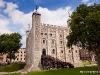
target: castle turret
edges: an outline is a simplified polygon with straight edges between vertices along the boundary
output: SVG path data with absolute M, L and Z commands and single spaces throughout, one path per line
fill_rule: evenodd
M 38 11 L 37 13 L 37 7 L 36 5 L 36 10 L 32 15 L 32 28 L 34 28 L 34 26 L 39 25 L 40 25 L 41 21 L 41 15 Z
M 26 68 L 28 65 L 28 71 L 34 71 L 42 69 L 41 68 L 41 63 L 40 65 L 41 61 L 40 62 L 41 58 L 41 34 L 40 36 L 41 30 L 41 19 L 40 21 L 41 17 L 41 13 L 40 15 L 37 11 L 37 7 L 36 6 L 36 10 L 32 15 L 32 27 L 30 31 L 31 32 L 27 32 L 28 38 L 27 36 L 26 43 Z
M 32 46 L 33 44 L 32 49 L 32 59 L 33 57 L 32 62 L 33 68 L 32 66 L 32 71 L 39 70 L 41 69 L 41 60 L 40 62 L 41 58 L 41 34 L 40 36 L 41 32 L 41 13 L 40 15 L 37 11 L 37 7 L 36 6 L 36 10 L 32 15 L 32 38 L 33 42 Z

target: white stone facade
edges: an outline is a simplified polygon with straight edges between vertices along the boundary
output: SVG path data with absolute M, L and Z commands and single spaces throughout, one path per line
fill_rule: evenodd
M 27 32 L 26 47 L 26 64 L 25 69 L 27 68 L 28 71 L 33 71 L 40 70 L 42 69 L 41 64 L 41 56 L 42 54 L 46 54 L 51 56 L 55 58 L 57 58 L 63 61 L 68 62 L 72 62 L 70 63 L 74 64 L 75 67 L 83 66 L 80 60 L 79 52 L 79 48 L 75 46 L 74 45 L 72 49 L 70 49 L 66 47 L 67 41 L 66 36 L 70 35 L 69 34 L 69 28 L 65 27 L 58 26 L 46 24 L 41 24 L 41 13 L 40 15 L 37 11 L 33 13 L 32 18 L 32 27 L 29 32 L 28 30 Z

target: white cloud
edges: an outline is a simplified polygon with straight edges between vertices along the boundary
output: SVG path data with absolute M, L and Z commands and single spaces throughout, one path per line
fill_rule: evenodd
M 22 42 L 25 42 L 26 40 L 26 36 L 23 36 L 22 38 Z
M 4 11 L 5 14 L 9 14 L 8 15 L 13 23 L 16 24 L 22 24 L 23 26 L 23 28 L 27 29 L 27 26 L 30 22 L 31 24 L 31 18 L 32 12 L 28 13 L 29 14 L 24 14 L 23 12 L 18 10 L 17 7 L 18 9 L 18 5 L 11 3 L 7 3 L 7 7 Z
M 21 34 L 25 34 L 25 32 L 23 28 L 21 28 L 20 31 Z
M 62 26 L 67 26 L 67 21 L 69 17 L 69 16 L 68 12 L 72 13 L 71 7 L 69 6 L 68 6 L 64 8 L 60 8 L 56 10 L 50 10 L 46 8 L 39 7 L 38 11 L 41 15 L 41 22 L 43 23 L 55 25 Z
M 19 19 L 21 18 L 24 13 L 16 9 L 19 7 L 17 5 L 12 3 L 12 2 L 8 3 L 7 2 L 7 7 L 4 11 L 5 14 L 9 14 L 8 15 L 11 19 L 13 22 L 14 23 L 19 23 Z
M 31 12 L 27 14 L 23 14 L 21 18 L 19 18 L 18 22 L 19 22 L 24 26 L 22 27 L 26 30 L 28 28 L 28 24 L 32 25 L 30 24 L 32 24 L 32 12 Z
M 9 20 L 7 20 L 7 18 L 0 14 L 0 34 L 6 33 L 10 33 L 12 32 L 8 29 L 7 25 L 9 24 Z
M 12 33 L 10 30 L 6 29 L 0 29 L 0 34 L 8 33 Z
M 83 3 L 85 3 L 89 2 L 89 0 L 82 0 Z
M 86 5 L 89 6 L 90 6 L 94 4 L 94 2 L 91 2 Z
M 26 36 L 27 35 L 23 36 L 21 41 L 23 45 L 22 44 L 22 48 L 26 47 Z
M 5 6 L 5 2 L 2 0 L 0 0 L 0 7 L 4 7 Z
M 69 17 L 68 12 L 72 13 L 71 7 L 69 6 L 64 7 L 66 8 L 60 8 L 56 10 L 50 10 L 46 8 L 39 7 L 38 11 L 41 15 L 41 22 L 43 23 L 56 25 L 67 26 L 67 23 L 66 22 Z M 31 15 L 32 17 L 32 12 L 25 14 L 21 11 L 18 10 L 18 5 L 16 4 L 11 3 L 7 3 L 7 7 L 4 11 L 4 13 L 8 14 L 11 19 L 13 23 L 18 24 L 16 23 L 24 25 L 23 26 L 23 28 L 24 30 L 28 28 L 28 24 L 32 25 L 30 24 L 32 24 L 32 20 L 31 17 L 32 19 Z
M 2 29 L 9 29 L 6 27 L 9 23 L 9 22 L 3 15 L 0 15 L 0 29 L 4 28 Z
M 99 0 L 82 0 L 83 3 L 87 4 L 87 6 L 90 6 L 94 4 L 94 3 L 98 3 Z

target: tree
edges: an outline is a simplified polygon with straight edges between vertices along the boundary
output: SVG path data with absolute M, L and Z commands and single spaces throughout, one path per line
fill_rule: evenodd
M 7 54 L 7 58 L 11 59 L 10 60 L 10 64 L 11 62 L 11 60 L 16 58 L 15 53 L 17 53 L 19 48 L 20 48 L 22 44 L 21 45 L 21 41 L 20 41 L 22 37 L 21 36 L 21 35 L 17 33 L 13 33 L 11 34 L 2 34 L 0 37 L 0 53 L 3 54 Z
M 100 71 L 100 4 L 95 4 L 90 6 L 84 5 L 86 4 L 82 4 L 78 6 L 74 12 L 73 10 L 73 12 L 70 18 L 71 18 L 71 21 L 69 25 L 70 25 L 70 30 L 71 30 L 68 37 L 66 38 L 68 39 L 67 46 L 69 47 L 73 47 L 71 46 L 76 45 L 83 48 L 84 49 L 88 49 L 86 50 L 93 51 L 95 53 L 97 60 L 98 67 L 98 71 Z

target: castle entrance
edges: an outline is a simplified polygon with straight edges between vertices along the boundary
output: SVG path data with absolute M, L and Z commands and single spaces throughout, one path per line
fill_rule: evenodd
M 46 55 L 46 49 L 42 49 L 42 55 Z

